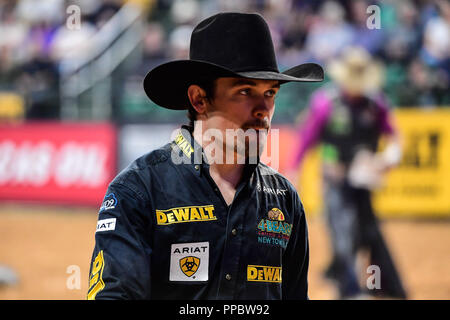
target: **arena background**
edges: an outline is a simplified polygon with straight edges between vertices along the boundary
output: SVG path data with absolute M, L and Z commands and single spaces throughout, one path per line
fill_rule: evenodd
M 382 230 L 411 299 L 450 299 L 450 162 L 446 159 L 450 153 L 450 92 L 449 87 L 450 31 L 450 6 L 448 1 L 372 1 L 220 0 L 84 1 L 42 0 L 0 1 L 0 299 L 85 299 L 98 210 L 109 181 L 133 159 L 165 143 L 179 126 L 187 121 L 185 112 L 170 111 L 151 105 L 142 88 L 142 80 L 148 70 L 164 61 L 187 58 L 190 33 L 198 20 L 220 11 L 260 12 L 268 21 L 276 47 L 280 70 L 309 60 L 325 66 L 349 46 L 363 46 L 386 68 L 383 88 L 391 104 L 404 146 L 402 163 L 386 176 L 381 187 L 374 196 L 374 203 L 382 223 Z M 306 208 L 311 248 L 309 283 L 311 299 L 335 299 L 335 287 L 321 276 L 329 260 L 329 241 L 322 211 L 319 150 L 310 152 L 295 183 Z M 323 84 L 286 85 L 280 90 L 273 125 L 280 133 L 278 170 L 283 174 L 293 157 L 292 146 L 297 143 L 296 130 L 308 105 L 311 93 Z M 360 281 L 365 282 L 369 274 L 362 272 Z

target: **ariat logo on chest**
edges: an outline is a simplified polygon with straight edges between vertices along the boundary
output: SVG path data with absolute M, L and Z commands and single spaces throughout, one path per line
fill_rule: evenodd
M 191 222 L 206 221 L 210 221 L 217 220 L 217 218 L 214 214 L 214 205 L 206 205 L 204 206 L 190 206 L 174 208 L 169 209 L 165 210 L 156 210 L 156 219 L 158 225 L 167 225 L 177 223 Z

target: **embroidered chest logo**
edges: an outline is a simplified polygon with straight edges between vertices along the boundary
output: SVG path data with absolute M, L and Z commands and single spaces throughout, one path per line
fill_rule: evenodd
M 268 213 L 268 218 L 271 220 L 279 221 L 283 221 L 285 220 L 284 215 L 281 210 L 277 208 L 272 208 Z
M 99 212 L 105 211 L 116 208 L 118 202 L 116 197 L 114 193 L 109 193 L 111 194 L 106 195 L 102 204 L 100 208 Z
M 183 223 L 205 221 L 213 221 L 218 219 L 214 214 L 214 205 L 205 205 L 203 206 L 194 206 L 180 207 L 168 209 L 164 210 L 156 209 L 156 220 L 158 225 L 167 225 L 177 223 Z
M 181 270 L 186 276 L 190 277 L 195 274 L 199 267 L 200 263 L 200 259 L 196 257 L 192 256 L 188 256 L 179 260 Z
M 272 208 L 268 213 L 266 218 L 260 220 L 257 227 L 258 243 L 270 245 L 280 246 L 285 249 L 292 231 L 292 225 L 285 221 L 285 215 L 280 209 L 276 208 Z
M 247 265 L 247 281 L 265 282 L 282 283 L 282 267 L 265 266 L 253 265 Z
M 209 255 L 209 242 L 197 242 L 195 243 L 180 243 L 171 245 L 169 281 L 208 281 Z
M 174 141 L 187 157 L 190 158 L 192 153 L 194 150 L 190 142 L 183 136 L 181 132 L 175 137 Z
M 257 184 L 256 188 L 258 192 L 263 192 L 267 194 L 270 194 L 278 196 L 278 195 L 283 196 L 285 196 L 288 189 L 283 189 L 267 187 L 263 185 L 262 187 L 260 183 L 257 183 Z

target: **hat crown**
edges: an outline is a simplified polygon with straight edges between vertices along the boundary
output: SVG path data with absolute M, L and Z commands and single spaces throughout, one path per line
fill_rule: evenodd
M 268 25 L 262 17 L 258 14 L 230 13 L 219 13 L 200 22 L 194 29 L 191 36 L 190 49 L 190 59 L 208 62 L 227 68 L 235 72 L 256 71 L 271 71 L 278 72 L 274 48 Z

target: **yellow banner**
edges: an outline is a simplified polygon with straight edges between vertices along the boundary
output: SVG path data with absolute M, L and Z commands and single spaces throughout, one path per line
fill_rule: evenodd
M 450 216 L 450 110 L 420 110 L 414 109 L 412 110 L 397 110 L 394 114 L 401 135 L 403 148 L 403 156 L 400 165 L 387 174 L 384 187 L 375 193 L 373 199 L 376 210 L 383 216 Z

